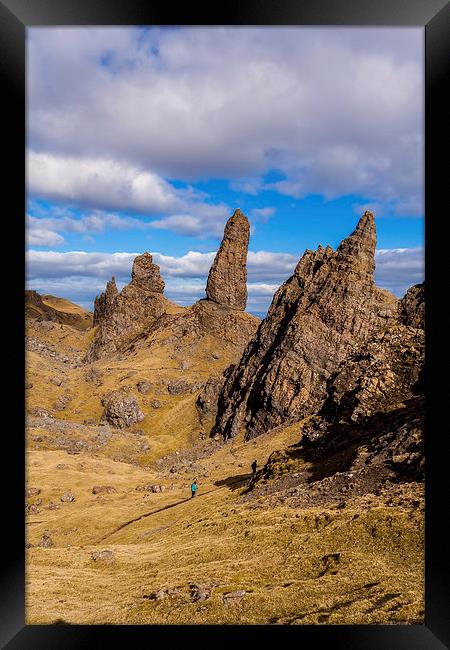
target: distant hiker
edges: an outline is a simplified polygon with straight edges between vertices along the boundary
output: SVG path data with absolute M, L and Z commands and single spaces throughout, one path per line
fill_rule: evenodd
M 256 474 L 257 466 L 257 462 L 255 459 L 251 465 L 252 471 L 252 478 L 254 478 Z
M 193 482 L 191 485 L 191 498 L 192 498 L 196 495 L 197 487 L 197 483 L 195 478 Z

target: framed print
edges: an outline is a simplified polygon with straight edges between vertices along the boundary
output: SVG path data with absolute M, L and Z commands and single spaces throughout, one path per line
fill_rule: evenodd
M 127 646 L 155 637 L 214 641 L 218 626 L 225 638 L 288 635 L 302 643 L 351 648 L 443 648 L 450 643 L 445 523 L 444 383 L 437 378 L 445 347 L 438 280 L 444 276 L 442 247 L 435 244 L 444 203 L 444 148 L 449 12 L 446 2 L 321 2 L 245 3 L 211 12 L 137 3 L 89 3 L 1 0 L 1 56 L 4 93 L 8 248 L 19 249 L 7 271 L 16 310 L 5 309 L 9 348 L 18 347 L 4 366 L 15 399 L 5 436 L 5 464 L 13 470 L 5 491 L 7 562 L 2 583 L 2 645 L 8 648 L 89 647 L 110 637 Z M 25 305 L 15 299 L 25 288 Z

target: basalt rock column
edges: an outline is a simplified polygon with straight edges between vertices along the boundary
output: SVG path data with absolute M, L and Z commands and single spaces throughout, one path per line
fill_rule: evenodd
M 106 291 L 95 300 L 95 323 L 98 327 L 97 332 L 86 356 L 86 361 L 92 361 L 123 348 L 135 338 L 151 327 L 165 312 L 165 306 L 163 294 L 164 282 L 160 275 L 159 266 L 153 264 L 152 257 L 148 252 L 136 257 L 133 264 L 131 282 L 118 292 L 113 278 L 107 285 Z
M 228 438 L 237 434 L 241 427 L 245 429 L 245 437 L 249 439 L 291 419 L 299 419 L 316 411 L 325 400 L 327 380 L 355 345 L 363 343 L 375 332 L 397 318 L 398 299 L 388 292 L 376 287 L 373 279 L 376 233 L 373 213 L 365 212 L 353 233 L 341 243 L 337 250 L 321 246 L 314 252 L 307 250 L 298 263 L 294 273 L 276 292 L 266 318 L 260 325 L 254 338 L 248 345 L 239 363 L 227 379 L 219 399 L 217 420 L 212 434 L 218 433 Z
M 206 290 L 207 299 L 222 305 L 241 311 L 245 310 L 247 299 L 247 289 L 246 284 L 247 276 L 246 265 L 250 228 L 248 219 L 238 208 L 229 219 L 226 225 L 222 242 L 209 273 Z

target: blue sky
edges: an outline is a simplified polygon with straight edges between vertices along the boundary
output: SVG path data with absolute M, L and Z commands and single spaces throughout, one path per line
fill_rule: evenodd
M 133 257 L 146 250 L 153 254 L 166 282 L 166 296 L 186 305 L 204 296 L 206 278 L 226 220 L 238 206 L 250 218 L 251 228 L 248 267 L 249 311 L 265 312 L 275 290 L 290 274 L 305 249 L 329 244 L 335 248 L 353 229 L 361 213 L 368 208 L 375 212 L 377 228 L 376 281 L 399 296 L 412 284 L 423 280 L 423 28 L 58 28 L 28 28 L 27 71 L 27 283 L 30 288 L 70 298 L 88 308 L 113 273 L 120 286 L 128 281 Z

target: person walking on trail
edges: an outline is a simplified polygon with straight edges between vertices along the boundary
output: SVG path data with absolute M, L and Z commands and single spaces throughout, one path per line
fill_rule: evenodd
M 193 498 L 196 494 L 198 488 L 197 485 L 196 479 L 195 478 L 193 482 L 191 485 L 191 498 Z
M 255 477 L 257 468 L 257 462 L 255 459 L 251 465 L 252 471 L 252 480 Z

